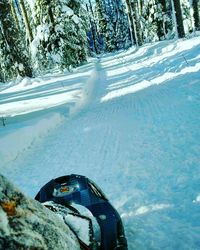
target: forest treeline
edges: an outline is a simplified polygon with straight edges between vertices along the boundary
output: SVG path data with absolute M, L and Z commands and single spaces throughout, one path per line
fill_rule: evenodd
M 200 0 L 0 0 L 0 82 L 5 82 L 18 76 L 25 77 L 32 77 L 53 68 L 66 69 L 70 69 L 79 65 L 87 60 L 88 56 L 92 56 L 104 52 L 110 52 L 122 49 L 126 49 L 132 46 L 139 47 L 146 43 L 171 39 L 183 38 L 200 29 Z

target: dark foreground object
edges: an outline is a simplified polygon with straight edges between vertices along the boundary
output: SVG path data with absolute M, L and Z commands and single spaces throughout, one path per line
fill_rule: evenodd
M 60 204 L 68 208 L 73 206 L 73 204 L 77 204 L 86 207 L 92 214 L 96 219 L 100 227 L 100 233 L 101 237 L 99 242 L 96 244 L 91 244 L 88 246 L 81 246 L 85 249 L 118 250 L 124 250 L 128 249 L 123 226 L 121 219 L 118 213 L 110 203 L 99 187 L 93 182 L 89 179 L 83 176 L 77 175 L 69 175 L 61 177 L 52 180 L 42 187 L 36 196 L 35 199 L 41 202 L 53 201 L 55 203 Z

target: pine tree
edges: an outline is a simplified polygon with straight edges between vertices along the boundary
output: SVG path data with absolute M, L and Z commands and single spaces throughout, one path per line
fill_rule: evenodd
M 105 2 L 101 0 L 96 0 L 96 4 L 95 9 L 98 22 L 98 33 L 100 40 L 100 44 L 102 44 L 102 49 L 105 50 L 109 50 L 108 46 L 109 38 L 110 35 L 108 29 L 108 17 L 106 15 L 106 9 Z
M 94 52 L 98 54 L 100 52 L 99 50 L 97 34 L 96 24 L 95 22 L 94 15 L 91 3 L 91 2 L 90 0 L 88 5 L 87 3 L 86 6 L 87 11 L 89 14 L 88 16 L 90 28 L 88 32 L 89 46 L 90 49 L 88 49 L 92 52 Z
M 98 21 L 98 25 L 100 37 L 103 41 L 103 49 L 106 51 L 112 51 L 116 50 L 130 46 L 130 40 L 128 28 L 128 19 L 125 13 L 125 7 L 121 0 L 96 0 L 96 12 Z
M 128 18 L 125 12 L 125 6 L 121 0 L 113 0 L 113 10 L 111 14 L 113 17 L 113 21 L 115 37 L 116 42 L 115 45 L 115 49 L 121 49 L 129 47 L 131 44 L 129 33 L 128 24 Z
M 191 13 L 191 10 L 192 6 L 188 0 L 182 0 L 181 3 L 182 15 L 184 28 L 185 34 L 188 34 L 193 32 L 194 30 L 194 22 L 193 17 Z
M 23 77 L 26 76 L 32 77 L 32 72 L 26 52 L 25 48 L 21 41 L 21 37 L 19 37 L 19 31 L 17 30 L 17 26 L 15 22 L 15 18 L 13 17 L 10 3 L 6 0 L 1 0 L 0 3 L 0 58 L 1 78 L 5 81 L 19 75 Z
M 158 11 L 157 6 L 157 0 L 150 0 L 148 1 L 143 1 L 142 8 L 142 15 L 141 20 L 142 26 L 143 38 L 145 42 L 151 42 L 159 40 L 158 34 L 157 29 L 158 31 L 158 18 L 159 16 L 157 12 Z M 160 9 L 159 10 L 160 12 Z
M 32 44 L 32 54 L 37 60 L 37 67 L 41 67 L 45 68 L 57 66 L 61 68 L 69 68 L 77 65 L 86 60 L 87 54 L 86 47 L 87 49 L 87 43 L 86 28 L 82 20 L 85 19 L 81 16 L 82 10 L 81 11 L 82 6 L 78 0 L 72 0 L 74 1 L 66 0 L 59 1 L 53 0 L 36 0 L 35 6 L 35 10 L 36 16 L 35 15 L 37 33 L 35 38 Z
M 164 0 L 158 0 L 157 9 L 157 27 L 158 27 L 157 31 L 159 39 L 159 40 L 163 40 L 166 36 L 166 1 Z

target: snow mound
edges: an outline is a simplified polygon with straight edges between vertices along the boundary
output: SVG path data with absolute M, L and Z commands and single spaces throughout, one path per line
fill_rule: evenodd
M 18 190 L 11 184 L 9 183 L 7 179 L 0 175 L 0 184 L 1 182 L 0 192 L 0 249 L 5 249 L 9 250 L 18 249 L 24 250 L 31 249 L 38 249 L 42 250 L 53 249 L 70 249 L 76 250 L 80 249 L 80 247 L 77 239 L 68 226 L 64 223 L 62 219 L 52 212 L 43 206 L 39 202 L 30 199 L 26 197 Z
M 54 113 L 54 114 L 47 115 L 41 119 L 37 119 L 34 123 L 32 120 L 27 124 L 17 129 L 19 130 L 12 130 L 8 132 L 10 133 L 5 133 L 5 135 L 1 135 L 0 145 L 1 149 L 0 153 L 1 163 L 2 165 L 6 164 L 11 161 L 16 159 L 19 155 L 28 149 L 34 144 L 38 142 L 43 138 L 48 135 L 49 132 L 53 130 L 62 123 L 63 119 L 64 119 L 62 115 L 58 113 Z M 13 143 L 15 141 L 18 143 Z

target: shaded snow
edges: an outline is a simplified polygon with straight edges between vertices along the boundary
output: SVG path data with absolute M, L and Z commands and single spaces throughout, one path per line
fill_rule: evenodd
M 5 135 L 1 133 L 0 148 L 1 148 L 0 152 L 1 164 L 3 165 L 7 163 L 8 162 L 15 160 L 18 156 L 29 148 L 35 143 L 39 141 L 43 138 L 53 129 L 54 129 L 63 122 L 64 116 L 58 113 L 54 113 L 56 114 L 47 115 L 46 117 L 43 117 L 39 120 L 34 120 L 34 119 L 29 122 L 24 124 L 24 126 L 22 126 L 23 122 L 20 127 L 16 129 L 10 129 Z
M 0 131 L 0 149 L 1 167 L 19 157 L 19 155 L 26 151 L 35 144 L 39 143 L 51 131 L 56 129 L 69 115 L 71 116 L 74 114 L 86 104 L 91 92 L 93 83 L 93 79 L 95 76 L 95 71 L 91 65 L 91 69 L 87 72 L 78 72 L 74 75 L 67 73 L 66 75 L 60 74 L 55 74 L 54 76 L 57 80 L 55 83 L 52 77 L 47 76 L 41 78 L 32 79 L 28 78 L 24 78 L 16 84 L 10 84 L 0 92 L 0 118 L 4 118 L 5 125 L 4 129 Z M 23 119 L 25 113 L 27 121 Z M 16 127 L 12 125 L 17 123 Z M 20 121 L 20 125 L 17 124 Z

